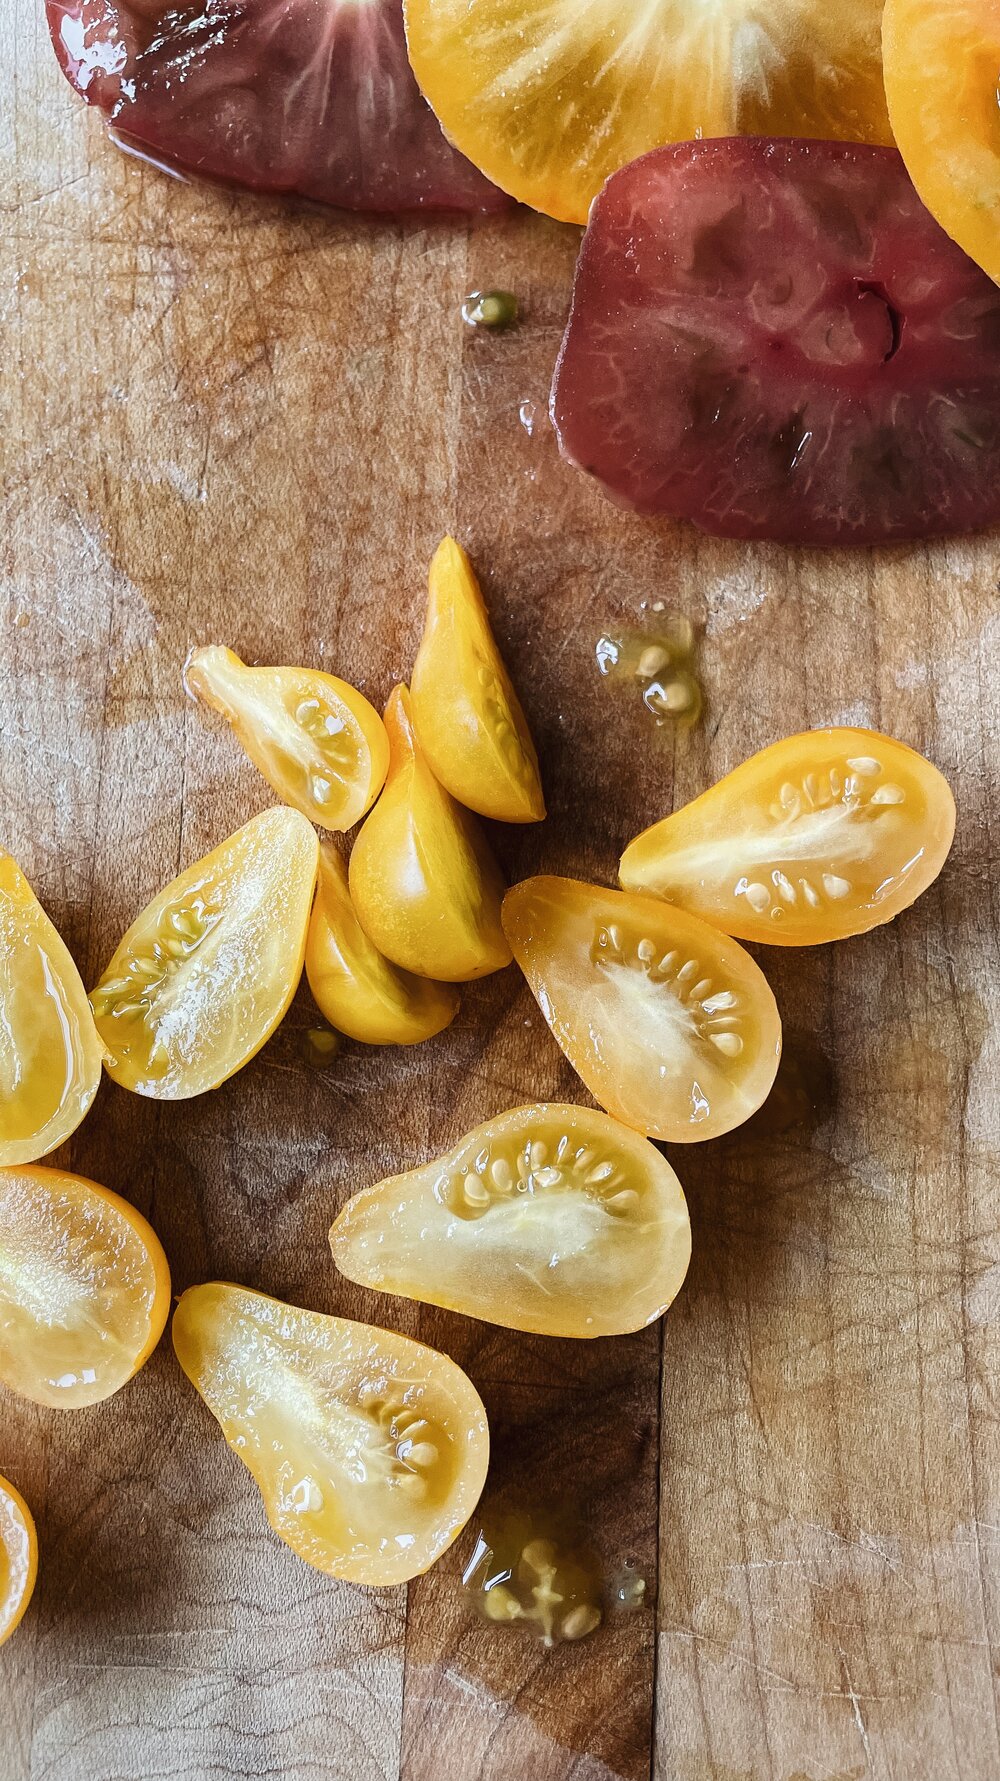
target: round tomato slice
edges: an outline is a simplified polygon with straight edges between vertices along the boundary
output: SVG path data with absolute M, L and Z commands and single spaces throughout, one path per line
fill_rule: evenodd
M 422 749 L 437 779 L 460 803 L 486 817 L 512 823 L 540 821 L 546 816 L 537 758 L 527 722 L 494 639 L 482 593 L 466 552 L 449 536 L 442 541 L 431 564 L 426 625 L 410 681 L 413 721 Z
M 256 1054 L 283 1018 L 300 980 L 318 862 L 318 840 L 307 820 L 293 809 L 268 809 L 165 887 L 129 928 L 91 997 L 110 1075 L 124 1087 L 153 1098 L 184 1099 L 216 1088 Z
M 560 1337 L 597 1337 L 633 1332 L 660 1317 L 680 1290 L 691 1255 L 690 1225 L 681 1184 L 661 1153 L 643 1138 L 602 1113 L 576 1106 L 537 1104 L 514 1109 L 469 1132 L 449 1153 L 407 1174 L 382 1181 L 351 1199 L 330 1230 L 330 1241 L 336 1266 L 351 1280 L 515 1329 Z
M 30 1400 L 56 1409 L 76 1409 L 100 1402 L 119 1390 L 142 1366 L 160 1339 L 169 1307 L 170 1279 L 165 1253 L 149 1223 L 126 1200 L 88 1180 L 50 1167 L 0 1169 L 0 1383 Z
M 9 1481 L 0 1476 L 0 1646 L 13 1633 L 25 1614 L 33 1593 L 37 1576 L 38 1548 L 34 1521 L 23 1497 Z
M 450 1024 L 459 1007 L 459 994 L 451 987 L 408 973 L 391 964 L 378 950 L 361 927 L 352 905 L 345 862 L 330 842 L 321 845 L 318 886 L 307 938 L 305 968 L 310 988 L 320 1010 L 333 1027 L 354 1040 L 371 1045 L 414 1044 L 434 1036 Z
M 660 150 L 613 177 L 595 204 L 578 263 L 572 309 L 553 385 L 552 412 L 564 455 L 599 479 L 614 498 L 641 511 L 689 519 L 710 533 L 823 545 L 858 545 L 972 529 L 1000 522 L 1000 291 L 947 237 L 924 208 L 894 151 L 838 144 L 782 141 L 701 141 Z
M 0 1166 L 33 1162 L 61 1145 L 83 1120 L 99 1087 L 103 1052 L 80 976 L 70 954 L 13 858 L 0 851 Z
M 374 1586 L 393 1586 L 425 1572 L 454 1541 L 476 1506 L 485 1481 L 489 1450 L 487 1415 L 471 1381 L 448 1357 L 399 1334 L 294 1307 L 236 1285 L 213 1283 L 188 1289 L 181 1298 L 173 1319 L 173 1341 L 180 1364 L 220 1424 L 228 1442 L 255 1478 L 272 1528 L 300 1558 L 331 1576 Z
M 757 753 L 688 805 L 644 831 L 627 847 L 620 864 L 620 880 L 628 890 L 658 894 L 741 939 L 785 946 L 816 944 L 854 936 L 893 919 L 935 881 L 949 852 L 955 829 L 955 805 L 949 786 L 936 767 L 907 746 L 870 730 L 835 728 L 794 735 Z
M 1000 80 L 1000 7 L 992 0 L 887 0 L 883 17 L 884 76 L 894 137 L 917 191 L 938 222 L 993 279 L 1000 284 L 1000 118 L 997 111 Z
M 158 160 L 199 176 L 354 209 L 385 211 L 431 209 L 494 210 L 509 202 L 447 142 L 421 95 L 407 61 L 401 0 L 213 0 L 164 8 L 154 0 L 45 0 L 49 28 L 60 65 L 75 90 L 105 114 L 116 135 Z
M 283 801 L 326 830 L 343 831 L 358 822 L 379 795 L 388 769 L 389 745 L 382 719 L 361 693 L 337 677 L 312 669 L 249 667 L 229 648 L 210 646 L 192 651 L 185 666 L 184 679 L 187 692 L 227 719 L 251 761 Z
M 781 1053 L 781 1024 L 774 998 L 760 969 L 743 948 L 696 917 L 650 898 L 556 877 L 536 877 L 511 888 L 503 903 L 503 922 L 512 950 L 556 1039 L 594 1098 L 613 1117 L 649 1136 L 673 1142 L 694 1142 L 716 1137 L 744 1123 L 764 1101 L 772 1086 Z

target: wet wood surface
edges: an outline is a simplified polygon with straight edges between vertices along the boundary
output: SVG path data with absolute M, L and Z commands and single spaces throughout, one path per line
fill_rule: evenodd
M 630 1559 L 656 1584 L 656 1606 L 554 1656 L 474 1621 L 459 1585 L 472 1534 L 410 1590 L 369 1593 L 327 1582 L 270 1536 L 255 1491 L 163 1346 L 140 1377 L 104 1407 L 59 1417 L 0 1394 L 0 1468 L 24 1490 L 38 1517 L 43 1561 L 35 1606 L 0 1658 L 1 1781 L 322 1776 L 344 1781 L 896 1781 L 988 1781 L 1000 1771 L 1000 1484 L 996 1411 L 1000 1177 L 996 1092 L 998 645 L 996 540 L 839 557 L 725 545 L 621 515 L 558 461 L 544 411 L 578 235 L 525 214 L 494 223 L 377 224 L 184 187 L 116 152 L 60 79 L 34 6 L 2 0 L 0 42 L 11 100 L 0 117 L 3 577 L 0 593 L 0 842 L 17 856 L 91 981 L 133 915 L 163 882 L 268 801 L 226 735 L 184 701 L 179 670 L 193 643 L 228 642 L 249 660 L 318 662 L 381 699 L 408 670 L 420 630 L 426 561 L 447 529 L 470 547 L 538 740 L 552 815 L 543 828 L 496 837 L 511 878 L 541 867 L 610 879 L 624 839 L 769 740 L 824 720 L 873 723 L 925 750 L 951 778 L 960 805 L 957 845 L 940 883 L 891 929 L 838 947 L 766 959 L 786 1023 L 787 1054 L 772 1104 L 741 1134 L 672 1155 L 690 1194 L 696 1251 L 687 1287 L 660 1331 L 595 1345 L 545 1342 L 367 1294 L 334 1275 L 325 1229 L 349 1192 L 447 1147 L 468 1125 L 530 1097 L 581 1095 L 513 969 L 468 990 L 454 1029 L 398 1057 L 351 1047 L 324 1073 L 305 1067 L 299 1041 L 315 1017 L 306 992 L 262 1056 L 215 1096 L 162 1108 L 107 1085 L 62 1160 L 134 1199 L 164 1239 L 177 1287 L 231 1277 L 309 1306 L 384 1320 L 449 1350 L 482 1390 L 495 1432 L 490 1497 L 531 1505 L 557 1487 L 575 1492 L 610 1571 Z M 706 716 L 690 734 L 655 729 L 631 690 L 601 681 L 593 650 L 603 631 L 656 620 L 656 601 L 698 625 Z M 509 285 L 522 300 L 523 326 L 502 339 L 470 335 L 458 311 L 469 288 Z

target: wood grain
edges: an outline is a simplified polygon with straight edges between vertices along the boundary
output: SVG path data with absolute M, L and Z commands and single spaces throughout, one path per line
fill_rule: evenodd
M 380 698 L 407 671 L 420 629 L 425 562 L 445 529 L 471 548 L 541 748 L 552 816 L 545 828 L 497 836 L 511 877 L 544 866 L 611 879 L 622 840 L 761 745 L 801 724 L 870 721 L 925 749 L 953 779 L 961 808 L 957 848 L 938 887 L 888 931 L 833 949 L 767 959 L 790 1039 L 774 1104 L 743 1134 L 672 1156 L 689 1189 L 696 1237 L 692 1277 L 661 1332 L 593 1346 L 529 1340 L 364 1293 L 333 1275 L 325 1228 L 350 1191 L 449 1145 L 465 1127 L 530 1095 L 577 1096 L 576 1084 L 513 971 L 471 988 L 452 1032 L 399 1058 L 351 1047 L 328 1073 L 304 1068 L 298 1038 L 314 1018 L 307 995 L 253 1066 L 206 1100 L 160 1109 L 107 1085 L 64 1160 L 133 1198 L 162 1234 L 178 1286 L 231 1276 L 301 1303 L 389 1321 L 454 1353 L 483 1390 L 495 1435 L 492 1493 L 514 1501 L 575 1486 L 610 1566 L 630 1557 L 659 1575 L 657 1615 L 640 1616 L 553 1658 L 474 1622 L 458 1588 L 463 1546 L 406 1593 L 335 1587 L 293 1560 L 267 1533 L 255 1492 L 163 1347 L 134 1384 L 101 1409 L 58 1418 L 0 1395 L 0 1462 L 37 1509 L 43 1550 L 38 1601 L 0 1659 L 0 1781 L 322 1776 L 344 1781 L 606 1781 L 980 1781 L 1000 1773 L 997 1721 L 1000 1512 L 996 1406 L 1000 1180 L 996 1080 L 997 541 L 839 557 L 730 546 L 622 516 L 558 461 L 544 415 L 549 376 L 564 318 L 577 234 L 526 215 L 482 226 L 373 224 L 186 188 L 119 156 L 60 80 L 34 5 L 0 0 L 0 47 L 14 90 L 0 123 L 4 550 L 0 609 L 0 842 L 16 854 L 91 979 L 138 907 L 172 874 L 267 801 L 266 788 L 182 698 L 179 667 L 193 642 L 227 641 L 249 659 L 318 661 Z M 652 730 L 636 702 L 595 674 L 595 638 L 661 599 L 699 624 L 707 717 L 688 737 Z M 502 339 L 468 335 L 457 308 L 474 285 L 510 285 L 523 301 L 523 327 Z

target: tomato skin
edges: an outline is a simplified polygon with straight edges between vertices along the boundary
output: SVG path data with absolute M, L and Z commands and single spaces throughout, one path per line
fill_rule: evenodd
M 740 939 L 785 946 L 820 944 L 857 935 L 893 919 L 935 881 L 949 852 L 955 829 L 955 804 L 950 788 L 938 769 L 908 746 L 871 730 L 829 727 L 789 737 L 752 756 L 697 799 L 636 837 L 622 856 L 619 879 L 627 889 L 660 895 Z
M 221 1426 L 226 1439 L 255 1479 L 272 1529 L 299 1557 L 327 1575 L 376 1587 L 397 1585 L 425 1572 L 457 1538 L 481 1496 L 490 1453 L 486 1413 L 471 1380 L 448 1357 L 397 1333 L 305 1310 L 235 1285 L 217 1282 L 189 1288 L 178 1302 L 171 1329 L 179 1363 Z
M 504 899 L 503 920 L 515 957 L 559 1045 L 595 1099 L 614 1118 L 644 1134 L 670 1142 L 701 1142 L 736 1128 L 758 1110 L 773 1084 L 781 1052 L 781 1022 L 772 992 L 757 964 L 736 942 L 693 915 L 656 899 L 557 877 L 535 877 L 513 887 Z
M 54 1150 L 79 1126 L 93 1101 L 100 1083 L 103 1052 L 81 978 L 71 955 L 12 857 L 0 851 L 0 1166 L 30 1163 Z
M 479 584 L 465 550 L 452 538 L 444 538 L 430 566 L 426 625 L 411 677 L 411 714 L 420 745 L 437 779 L 461 804 L 487 818 L 514 823 L 541 821 L 546 814 L 537 757 L 525 717 L 493 636 Z
M 21 1493 L 5 1478 L 0 1475 L 0 1646 L 11 1636 L 23 1618 L 31 1601 L 37 1577 L 38 1559 L 38 1544 L 34 1520 Z
M 541 1104 L 516 1108 L 474 1129 L 445 1155 L 403 1175 L 387 1179 L 353 1196 L 330 1229 L 331 1249 L 339 1270 L 356 1282 L 518 1330 L 561 1337 L 590 1338 L 632 1332 L 661 1317 L 681 1287 L 691 1254 L 690 1226 L 681 1185 L 663 1155 L 632 1130 L 589 1108 Z
M 432 1037 L 448 1026 L 459 1009 L 459 994 L 452 988 L 401 970 L 384 958 L 364 931 L 352 907 L 346 864 L 330 842 L 321 844 L 318 886 L 307 938 L 305 968 L 311 991 L 322 1013 L 336 1030 L 359 1042 L 371 1045 L 412 1045 Z
M 415 735 L 407 689 L 399 685 L 390 696 L 385 715 L 390 742 L 390 767 L 383 795 L 358 834 L 349 862 L 349 890 L 361 925 L 382 954 L 404 970 L 445 983 L 477 979 L 509 964 L 511 955 L 499 919 L 504 882 L 477 822 L 438 784 Z

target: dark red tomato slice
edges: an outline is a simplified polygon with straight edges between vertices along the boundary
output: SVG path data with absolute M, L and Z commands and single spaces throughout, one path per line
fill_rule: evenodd
M 652 152 L 611 177 L 594 204 L 578 264 L 572 310 L 553 385 L 552 412 L 564 455 L 600 479 L 612 497 L 640 511 L 686 518 L 713 534 L 816 544 L 863 544 L 980 528 L 1000 522 L 1000 290 L 942 231 L 921 204 L 895 150 L 827 142 L 723 139 L 686 142 Z
M 73 87 L 102 111 L 121 139 L 158 160 L 200 176 L 354 209 L 385 211 L 429 209 L 492 210 L 511 202 L 448 143 L 410 72 L 406 51 L 401 0 L 202 0 L 173 8 L 148 0 L 45 0 L 48 20 L 58 59 Z

